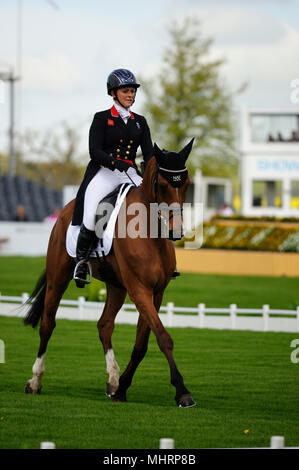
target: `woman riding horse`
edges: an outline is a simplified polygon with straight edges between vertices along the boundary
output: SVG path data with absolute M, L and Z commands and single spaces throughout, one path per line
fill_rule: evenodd
M 96 113 L 90 128 L 89 143 L 90 160 L 76 198 L 76 202 L 72 221 L 72 225 L 81 225 L 77 243 L 76 254 L 77 265 L 74 274 L 74 278 L 78 287 L 84 287 L 87 282 L 87 261 L 98 240 L 95 233 L 96 213 L 98 203 L 121 183 L 132 182 L 137 186 L 141 185 L 142 177 L 138 174 L 135 162 L 137 149 L 140 145 L 145 163 L 153 156 L 153 147 L 149 128 L 145 118 L 138 114 L 132 113 L 130 109 L 135 100 L 136 91 L 139 86 L 133 73 L 125 69 L 117 69 L 110 73 L 107 80 L 107 93 L 112 96 L 114 103 L 111 109 Z
M 120 236 L 116 225 L 111 253 L 107 254 L 107 262 L 111 265 L 116 281 L 104 279 L 100 272 L 97 258 L 91 261 L 93 277 L 106 282 L 107 297 L 104 309 L 97 325 L 106 360 L 108 377 L 107 394 L 114 401 L 126 401 L 126 392 L 132 381 L 135 371 L 146 353 L 150 332 L 154 332 L 159 347 L 169 363 L 171 383 L 176 389 L 175 401 L 179 407 L 190 407 L 196 404 L 186 386 L 174 360 L 172 338 L 165 329 L 159 316 L 159 311 L 165 290 L 175 270 L 175 252 L 172 240 L 176 238 L 172 235 L 178 232 L 176 224 L 182 220 L 182 209 L 189 182 L 188 173 L 185 163 L 191 151 L 193 140 L 178 153 L 162 151 L 156 146 L 152 147 L 150 132 L 144 117 L 129 112 L 130 105 L 134 102 L 136 90 L 139 85 L 130 71 L 118 70 L 108 76 L 108 93 L 114 97 L 115 104 L 111 109 L 96 114 L 90 130 L 90 161 L 76 199 L 70 202 L 61 212 L 52 230 L 48 247 L 46 267 L 27 302 L 30 306 L 23 323 L 36 327 L 40 321 L 40 344 L 36 360 L 33 366 L 33 377 L 26 383 L 25 393 L 36 394 L 41 392 L 47 346 L 56 325 L 56 313 L 61 299 L 73 276 L 75 262 L 66 249 L 66 234 L 70 224 L 81 226 L 77 247 L 77 261 L 83 260 L 76 269 L 77 284 L 81 287 L 85 285 L 87 272 L 85 262 L 88 258 L 95 243 L 95 221 L 98 202 L 122 182 L 134 182 L 135 186 L 131 188 L 126 197 L 127 208 L 137 203 L 146 207 L 144 223 L 151 218 L 151 204 L 166 205 L 173 213 L 173 217 L 168 216 L 169 239 L 160 235 L 152 237 L 149 231 L 145 237 L 132 238 Z M 135 343 L 129 363 L 123 374 L 119 377 L 119 368 L 115 358 L 111 340 L 116 316 L 123 304 L 127 293 L 136 306 L 139 316 Z M 136 150 L 140 144 L 147 165 L 143 179 L 138 175 L 135 164 Z M 159 228 L 167 217 L 162 215 L 162 209 L 158 209 Z M 132 223 L 133 216 L 130 212 L 127 219 L 127 227 Z
M 150 331 L 154 332 L 159 347 L 169 363 L 171 379 L 171 383 L 176 389 L 175 401 L 179 407 L 188 407 L 196 405 L 191 394 L 184 384 L 183 378 L 179 372 L 173 357 L 173 340 L 164 327 L 158 313 L 162 302 L 164 292 L 175 268 L 175 252 L 173 244 L 169 239 L 159 236 L 151 236 L 151 228 L 148 222 L 151 218 L 151 204 L 165 205 L 176 214 L 168 218 L 169 238 L 174 239 L 173 234 L 178 233 L 176 225 L 182 218 L 182 208 L 189 182 L 188 173 L 185 162 L 191 150 L 192 141 L 180 152 L 162 152 L 155 144 L 154 155 L 148 163 L 141 186 L 131 188 L 126 197 L 127 208 L 135 204 L 144 205 L 146 217 L 139 223 L 146 224 L 147 236 L 134 238 L 133 242 L 128 233 L 126 237 L 120 236 L 116 225 L 112 249 L 107 258 L 115 277 L 115 281 L 103 278 L 98 270 L 98 260 L 92 258 L 92 276 L 106 282 L 107 296 L 105 306 L 97 325 L 106 360 L 108 378 L 106 394 L 114 401 L 126 401 L 126 393 L 132 381 L 135 371 L 145 355 L 147 350 Z M 56 324 L 55 317 L 62 296 L 72 278 L 74 262 L 67 252 L 65 243 L 66 235 L 72 216 L 75 202 L 73 199 L 62 211 L 51 233 L 47 255 L 47 265 L 26 305 L 32 302 L 24 320 L 24 324 L 36 327 L 40 320 L 40 344 L 37 357 L 33 367 L 33 376 L 26 385 L 25 392 L 32 394 L 41 393 L 42 379 L 45 369 L 45 358 L 48 343 Z M 112 337 L 115 319 L 125 300 L 127 293 L 136 306 L 139 316 L 135 343 L 129 363 L 123 374 L 119 377 L 119 367 L 116 361 L 112 344 Z M 135 215 L 130 212 L 127 217 L 126 226 L 130 226 Z M 167 217 L 159 219 L 161 224 Z

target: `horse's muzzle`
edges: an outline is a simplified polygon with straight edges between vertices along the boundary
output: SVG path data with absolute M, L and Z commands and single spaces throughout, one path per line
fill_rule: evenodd
M 163 215 L 161 210 L 158 211 L 158 217 L 160 221 L 160 235 L 162 238 L 166 238 L 173 241 L 181 240 L 183 236 L 182 229 L 182 224 L 183 208 L 180 206 L 178 207 L 167 208 L 167 215 Z M 171 224 L 171 229 L 170 227 Z

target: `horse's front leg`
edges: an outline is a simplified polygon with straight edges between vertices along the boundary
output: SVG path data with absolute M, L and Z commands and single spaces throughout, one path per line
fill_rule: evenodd
M 126 401 L 126 392 L 130 385 L 131 385 L 134 374 L 138 366 L 144 357 L 147 351 L 149 336 L 151 331 L 148 325 L 142 316 L 139 316 L 137 327 L 136 340 L 131 356 L 130 361 L 126 369 L 121 376 L 119 380 L 119 386 L 113 398 L 114 401 Z
M 189 391 L 184 384 L 183 378 L 178 369 L 174 360 L 173 353 L 173 341 L 169 333 L 165 329 L 159 317 L 158 312 L 153 302 L 152 294 L 149 290 L 139 289 L 137 293 L 134 296 L 134 301 L 137 308 L 144 321 L 155 334 L 159 348 L 163 352 L 167 359 L 170 367 L 171 383 L 176 389 L 175 401 L 179 407 L 190 407 L 196 405 Z
M 148 346 L 148 342 L 151 330 L 144 318 L 140 315 L 138 320 L 135 344 L 131 356 L 130 361 L 126 369 L 121 376 L 119 380 L 119 387 L 114 397 L 114 401 L 126 401 L 126 392 L 130 385 L 131 385 L 134 374 L 138 366 L 143 359 L 147 351 Z M 162 302 L 163 292 L 154 295 L 154 305 L 158 313 Z
M 110 397 L 114 396 L 119 384 L 119 367 L 116 361 L 111 339 L 114 328 L 115 317 L 122 306 L 124 302 L 127 290 L 115 287 L 111 284 L 107 284 L 107 297 L 104 309 L 102 315 L 97 324 L 100 339 L 102 343 L 106 361 L 106 369 L 108 376 L 108 381 L 106 385 L 106 394 Z

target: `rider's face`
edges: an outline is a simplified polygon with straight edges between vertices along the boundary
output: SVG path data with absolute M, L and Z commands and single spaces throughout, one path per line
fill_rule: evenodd
M 118 100 L 118 101 L 123 107 L 128 108 L 133 104 L 135 97 L 135 95 L 136 91 L 134 87 L 122 87 L 124 88 L 119 88 L 117 91 L 117 98 L 114 91 L 112 91 L 112 96 Z

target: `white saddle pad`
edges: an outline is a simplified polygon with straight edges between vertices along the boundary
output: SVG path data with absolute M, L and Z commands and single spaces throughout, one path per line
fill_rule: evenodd
M 113 241 L 115 225 L 120 208 L 129 190 L 133 186 L 131 183 L 129 186 L 123 185 L 120 189 L 115 206 L 112 212 L 106 228 L 103 235 L 103 244 L 104 254 L 102 248 L 100 242 L 95 250 L 91 253 L 91 257 L 97 257 L 96 251 L 100 257 L 104 255 L 107 256 L 110 252 Z M 76 226 L 70 224 L 66 236 L 66 248 L 68 253 L 72 258 L 76 258 L 76 252 L 77 240 L 80 229 L 80 225 Z

